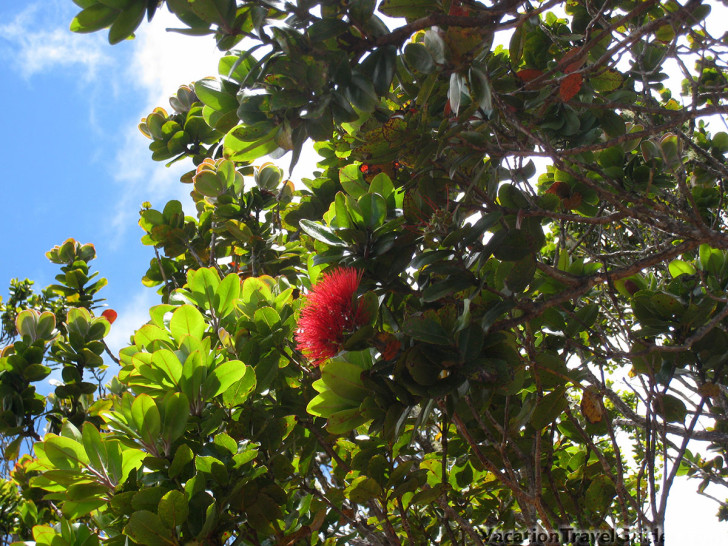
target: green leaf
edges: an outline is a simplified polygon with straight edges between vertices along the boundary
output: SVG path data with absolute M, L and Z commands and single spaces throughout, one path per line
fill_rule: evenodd
M 195 15 L 207 23 L 216 24 L 223 26 L 227 23 L 228 25 L 232 24 L 231 18 L 234 14 L 234 9 L 235 3 L 228 0 L 196 0 L 193 2 L 188 2 L 189 6 Z
M 666 24 L 659 27 L 655 33 L 656 38 L 661 42 L 668 43 L 672 41 L 675 36 L 675 31 L 671 24 Z
M 422 301 L 427 302 L 437 301 L 446 296 L 453 293 L 468 289 L 473 287 L 472 280 L 462 277 L 443 280 L 430 285 L 422 291 Z
M 711 146 L 718 152 L 722 154 L 728 151 L 728 133 L 720 131 L 714 135 L 711 142 Z
M 223 392 L 236 382 L 242 379 L 248 368 L 245 364 L 238 360 L 231 360 L 223 363 L 217 366 L 207 377 L 202 386 L 202 396 L 204 400 L 210 400 Z
M 215 305 L 215 311 L 220 319 L 224 318 L 233 311 L 241 292 L 241 283 L 238 275 L 231 273 L 226 276 L 215 291 L 216 298 Z
M 38 312 L 32 309 L 26 309 L 17 314 L 15 321 L 15 326 L 16 330 L 21 337 L 29 336 L 32 342 L 38 339 L 37 330 Z
M 698 4 L 692 9 L 692 13 L 688 16 L 688 20 L 691 25 L 695 25 L 704 19 L 711 13 L 712 9 L 709 4 Z
M 476 67 L 471 67 L 468 74 L 468 82 L 471 99 L 482 109 L 486 116 L 490 116 L 493 110 L 492 99 L 492 92 L 490 83 L 486 74 Z
M 227 77 L 239 83 L 243 82 L 250 71 L 256 63 L 252 54 L 256 49 L 260 48 L 262 43 L 249 49 L 239 55 L 228 55 L 221 58 L 218 64 L 218 71 L 220 75 Z
M 218 111 L 225 111 L 236 110 L 238 107 L 238 102 L 235 96 L 223 90 L 219 80 L 209 78 L 197 81 L 194 85 L 194 91 L 202 103 Z
M 89 460 L 85 450 L 80 443 L 66 437 L 49 434 L 41 445 L 46 458 L 55 467 L 62 470 L 74 470 L 89 464 Z
M 321 42 L 337 36 L 345 32 L 349 29 L 349 24 L 343 20 L 330 18 L 327 18 L 316 21 L 307 28 L 307 34 L 312 42 Z
M 242 378 L 233 384 L 223 392 L 223 403 L 230 408 L 241 405 L 247 400 L 250 394 L 254 391 L 256 384 L 256 377 L 255 372 L 252 367 L 246 365 L 244 374 Z
M 215 305 L 215 295 L 220 283 L 219 275 L 213 267 L 207 268 L 200 268 L 196 270 L 191 270 L 188 274 L 188 289 L 191 291 L 192 299 L 198 306 L 204 309 L 213 309 Z
M 585 508 L 598 514 L 604 514 L 615 500 L 615 496 L 616 490 L 613 482 L 608 475 L 599 475 L 594 477 L 586 491 L 585 496 Z
M 231 160 L 239 162 L 250 162 L 274 151 L 278 146 L 275 139 L 280 127 L 274 126 L 270 130 L 261 137 L 252 141 L 248 140 L 241 140 L 237 135 L 241 133 L 236 126 L 226 134 L 223 141 L 223 153 L 225 157 Z M 250 135 L 244 135 L 247 139 Z
M 371 420 L 371 418 L 364 416 L 359 408 L 351 408 L 338 411 L 331 414 L 327 420 L 326 430 L 331 434 L 336 435 L 343 435 Z
M 248 125 L 240 125 L 233 128 L 228 134 L 230 136 L 243 143 L 250 143 L 258 141 L 270 133 L 276 126 L 268 120 Z
M 506 285 L 511 292 L 516 293 L 523 291 L 531 282 L 534 277 L 536 270 L 536 261 L 533 255 L 528 255 L 520 260 L 515 262 L 506 277 L 505 282 Z
M 423 17 L 431 13 L 439 11 L 439 5 L 433 0 L 384 0 L 379 6 L 379 11 L 390 18 L 403 17 L 409 20 Z
M 395 188 L 389 176 L 385 173 L 379 173 L 372 179 L 368 189 L 368 193 L 379 195 L 387 200 L 395 191 Z
M 82 500 L 67 500 L 62 503 L 62 512 L 63 516 L 69 519 L 76 519 L 87 515 L 91 512 L 107 504 L 108 501 L 104 498 L 100 498 L 92 499 L 86 498 Z M 97 485 L 84 484 L 80 488 L 77 484 L 69 487 L 67 491 L 67 495 L 77 489 L 80 491 L 76 494 L 88 495 L 90 491 L 83 491 L 87 488 L 95 491 L 97 495 L 102 494 L 102 487 Z
M 347 97 L 352 105 L 363 112 L 372 112 L 376 106 L 378 98 L 372 81 L 359 74 L 354 74 L 351 81 L 350 85 L 345 89 Z
M 248 277 L 243 282 L 242 296 L 241 300 L 245 303 L 252 303 L 256 304 L 261 301 L 267 301 L 272 302 L 273 298 L 271 290 L 273 284 L 271 277 L 265 277 L 261 278 L 257 277 Z
M 78 33 L 88 33 L 97 31 L 111 25 L 119 13 L 119 11 L 110 7 L 100 4 L 95 4 L 81 11 L 72 21 L 70 25 L 70 31 Z
M 330 246 L 339 247 L 345 247 L 346 243 L 337 237 L 331 229 L 318 223 L 303 218 L 299 223 L 302 230 L 310 236 L 317 240 L 325 243 Z
M 420 317 L 412 317 L 403 324 L 402 329 L 407 335 L 424 342 L 439 345 L 450 345 L 452 342 L 451 337 L 435 319 L 425 316 Z
M 189 417 L 190 412 L 189 401 L 184 393 L 168 393 L 162 401 L 163 417 L 163 421 L 161 424 L 161 435 L 169 446 L 184 434 Z
M 161 416 L 154 400 L 148 394 L 140 394 L 134 400 L 131 407 L 131 414 L 132 420 L 143 441 L 149 446 L 153 446 L 159 438 L 161 429 Z
M 517 262 L 526 258 L 533 250 L 527 234 L 521 229 L 509 229 L 499 231 L 492 237 L 488 244 L 492 249 L 493 255 L 500 260 Z
M 18 436 L 13 440 L 6 445 L 3 452 L 3 456 L 6 461 L 14 460 L 18 458 L 21 444 L 24 439 L 23 436 Z
M 87 8 L 95 4 L 99 3 L 99 0 L 72 0 L 74 4 L 83 9 Z M 117 0 L 117 1 L 121 2 L 125 2 L 128 0 Z M 103 3 L 108 4 L 105 2 L 100 2 Z M 114 7 L 113 5 L 110 7 Z
M 700 265 L 702 269 L 714 275 L 718 275 L 725 262 L 725 256 L 720 250 L 711 248 L 708 244 L 702 244 L 699 248 Z
M 223 432 L 216 435 L 215 436 L 213 441 L 215 445 L 220 447 L 228 451 L 231 455 L 235 455 L 238 450 L 238 444 L 232 437 L 227 434 Z
M 46 378 L 50 374 L 52 370 L 48 367 L 40 364 L 31 364 L 23 369 L 23 376 L 30 382 L 36 382 Z
M 359 403 L 369 394 L 369 390 L 364 387 L 361 378 L 362 368 L 356 365 L 346 361 L 338 359 L 332 359 L 321 366 L 321 376 L 324 383 L 328 387 L 340 397 Z
M 182 444 L 177 449 L 171 463 L 168 472 L 169 479 L 173 479 L 179 475 L 187 464 L 194 460 L 194 454 L 188 445 Z
M 152 354 L 151 361 L 158 369 L 162 370 L 171 383 L 175 385 L 179 382 L 182 372 L 182 366 L 177 355 L 172 351 L 165 349 L 161 349 L 156 351 Z
M 666 394 L 658 394 L 653 402 L 654 411 L 666 421 L 680 423 L 684 422 L 687 415 L 687 409 L 685 403 L 674 395 Z
M 498 194 L 498 199 L 503 206 L 506 207 L 516 209 L 525 209 L 529 208 L 529 201 L 520 189 L 513 184 L 503 184 L 499 187 Z
M 361 196 L 357 202 L 361 211 L 365 226 L 369 229 L 374 229 L 384 224 L 387 212 L 387 202 L 383 197 L 377 194 L 368 193 Z
M 173 336 L 178 342 L 182 341 L 183 336 L 189 335 L 196 339 L 202 339 L 206 328 L 206 324 L 204 319 L 200 312 L 194 307 L 190 305 L 183 305 L 174 312 L 170 321 L 170 330 Z
M 542 387 L 549 388 L 564 385 L 568 378 L 568 369 L 563 359 L 551 352 L 540 352 L 536 354 L 535 363 L 538 367 L 538 373 L 541 381 Z
M 445 493 L 446 484 L 439 484 L 437 485 L 417 492 L 410 500 L 410 506 L 413 505 L 417 506 L 429 504 L 435 501 L 439 497 Z
M 122 463 L 121 468 L 121 473 L 116 483 L 123 483 L 128 477 L 131 471 L 139 468 L 142 464 L 143 459 L 145 459 L 148 454 L 140 449 L 136 449 L 125 446 L 121 446 Z M 119 441 L 115 445 L 121 445 Z M 111 455 L 111 448 L 108 449 Z
M 134 31 L 138 28 L 142 21 L 146 10 L 146 2 L 143 0 L 135 0 L 131 5 L 122 11 L 111 26 L 108 37 L 109 43 L 113 45 L 120 42 L 133 35 Z
M 198 472 L 207 474 L 220 483 L 226 483 L 228 475 L 224 464 L 218 458 L 211 456 L 197 456 L 195 459 L 195 466 Z
M 347 197 L 343 192 L 339 191 L 335 197 L 334 205 L 335 215 L 336 213 L 335 219 L 332 219 L 332 225 L 334 225 L 338 228 L 349 228 L 353 227 L 353 223 L 348 211 L 346 201 Z
M 137 330 L 134 336 L 134 343 L 139 346 L 148 347 L 155 341 L 168 341 L 170 340 L 168 332 L 153 324 L 148 324 Z
M 174 529 L 178 526 L 184 524 L 187 520 L 189 513 L 189 509 L 186 497 L 183 493 L 177 490 L 171 490 L 163 496 L 159 503 L 158 510 L 158 514 L 161 522 L 167 527 Z
M 607 70 L 601 71 L 595 75 L 591 76 L 588 81 L 595 90 L 601 92 L 612 92 L 622 85 L 623 77 L 617 70 L 607 69 Z
M 347 399 L 340 396 L 333 391 L 327 389 L 322 392 L 313 398 L 307 406 L 306 410 L 309 414 L 327 418 L 339 412 L 346 410 L 358 410 L 359 402 Z M 313 384 L 316 387 L 318 381 Z
M 159 516 L 147 510 L 141 510 L 133 513 L 124 529 L 124 534 L 130 537 L 139 544 L 143 544 L 149 546 L 176 545 L 177 541 L 173 537 L 171 529 L 164 525 Z
M 593 326 L 599 314 L 599 307 L 595 302 L 584 306 L 576 311 L 574 317 L 568 319 L 568 323 L 564 331 L 565 335 L 568 337 L 574 336 L 577 332 L 585 331 Z
M 346 496 L 352 501 L 359 504 L 364 504 L 371 499 L 380 497 L 383 494 L 381 488 L 375 480 L 366 476 L 358 476 L 345 490 Z
M 536 430 L 540 430 L 544 428 L 554 421 L 568 406 L 568 400 L 566 396 L 564 387 L 561 387 L 545 395 L 542 399 L 538 401 L 531 416 L 530 423 Z
M 509 44 L 509 55 L 511 64 L 514 68 L 519 67 L 523 53 L 525 26 L 523 22 L 517 26 L 510 39 Z
M 600 118 L 602 127 L 608 136 L 615 138 L 624 135 L 626 132 L 626 124 L 624 119 L 620 115 L 615 112 L 609 111 L 603 112 Z
M 660 141 L 659 146 L 662 157 L 669 168 L 674 168 L 682 164 L 682 158 L 680 152 L 680 148 L 677 136 L 668 132 Z
M 216 173 L 209 171 L 203 171 L 195 176 L 194 183 L 195 189 L 203 195 L 210 197 L 217 197 L 223 193 L 226 189 L 224 182 Z
M 669 263 L 668 269 L 672 277 L 676 278 L 682 275 L 695 275 L 696 271 L 694 266 L 690 263 L 679 259 L 675 259 Z
M 94 425 L 87 421 L 83 423 L 82 432 L 82 438 L 85 451 L 92 467 L 101 472 L 105 471 L 109 465 L 108 456 L 104 440 L 98 430 Z
M 339 171 L 339 178 L 342 186 L 348 195 L 356 199 L 357 199 L 369 192 L 369 188 L 363 178 L 361 171 L 358 165 L 353 164 L 346 166 Z
M 377 4 L 376 0 L 351 0 L 348 4 L 348 11 L 351 19 L 358 24 L 361 25 L 365 24 L 372 16 Z
M 330 93 L 331 99 L 330 106 L 334 121 L 340 124 L 355 121 L 360 117 L 352 107 L 346 97 L 340 91 L 333 91 Z M 325 137 L 330 138 L 330 134 Z M 313 133 L 311 129 L 308 130 Z
M 203 363 L 203 358 L 199 351 L 195 350 L 188 356 L 183 364 L 182 372 L 182 376 L 180 380 L 180 388 L 187 396 L 191 402 L 196 402 L 200 400 L 200 388 L 207 374 L 207 368 Z
M 433 58 L 428 49 L 421 43 L 410 43 L 405 46 L 404 53 L 405 60 L 411 67 L 420 72 L 427 74 L 431 73 L 435 67 L 435 63 Z
M 274 330 L 280 327 L 281 318 L 277 311 L 272 307 L 266 306 L 255 311 L 253 318 L 260 333 L 264 335 L 268 335 Z
M 43 546 L 67 546 L 68 543 L 63 540 L 54 528 L 49 526 L 35 525 L 32 530 L 34 540 L 36 545 Z M 18 543 L 24 545 L 34 544 L 29 542 Z
M 37 339 L 51 340 L 51 335 L 56 326 L 56 319 L 54 313 L 45 310 L 38 318 L 36 328 L 36 333 Z
M 86 0 L 91 4 L 101 3 L 107 6 L 121 11 L 128 8 L 134 0 Z
M 397 56 L 397 49 L 391 45 L 375 49 L 364 62 L 361 69 L 366 72 L 372 82 L 376 94 L 380 96 L 388 93 L 396 70 Z
M 258 454 L 258 449 L 248 446 L 245 450 L 238 453 L 233 457 L 234 464 L 234 468 L 238 469 L 242 466 L 248 464 L 256 458 Z

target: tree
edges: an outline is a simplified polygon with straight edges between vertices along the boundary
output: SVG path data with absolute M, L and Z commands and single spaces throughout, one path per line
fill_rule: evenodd
M 726 112 L 726 35 L 714 38 L 704 26 L 711 4 L 693 0 L 501 2 L 406 0 L 283 3 L 224 0 L 75 0 L 82 9 L 70 25 L 77 33 L 107 29 L 111 44 L 126 39 L 163 5 L 180 19 L 182 33 L 214 36 L 221 52 L 219 77 L 180 87 L 168 111 L 157 107 L 140 125 L 156 161 L 191 161 L 195 167 L 180 180 L 189 184 L 198 215 L 186 217 L 179 202 L 171 201 L 160 211 L 144 205 L 138 221 L 154 254 L 143 283 L 157 288 L 162 299 L 118 356 L 120 371 L 105 388 L 100 377 L 112 315 L 98 316 L 100 281 L 88 273 L 95 250 L 70 239 L 47 254 L 63 271 L 43 299 L 20 295 L 3 307 L 4 335 L 16 340 L 2 351 L 0 428 L 7 442 L 6 459 L 17 459 L 24 438 L 36 441 L 9 476 L 21 493 L 3 484 L 11 507 L 0 519 L 3 528 L 37 544 L 475 544 L 546 540 L 555 532 L 563 543 L 613 543 L 565 529 L 631 533 L 627 543 L 648 543 L 664 524 L 667 497 L 676 475 L 692 475 L 700 485 L 728 486 L 724 457 L 728 444 L 728 299 L 728 241 L 724 208 L 728 134 L 707 127 L 705 118 Z M 271 163 L 254 166 L 256 159 L 288 155 L 293 170 L 308 140 L 314 140 L 320 169 L 298 189 Z M 54 366 L 62 368 L 63 382 L 46 398 L 34 389 Z M 679 97 L 664 85 L 670 70 L 683 78 Z M 700 454 L 690 441 L 709 441 L 708 453 Z M 524 536 L 498 536 L 492 529 L 524 531 Z M 728 519 L 728 504 L 718 499 L 720 520 Z M 50 432 L 39 438 L 42 419 Z

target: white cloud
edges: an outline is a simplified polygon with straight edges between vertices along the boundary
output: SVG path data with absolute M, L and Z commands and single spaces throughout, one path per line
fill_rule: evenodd
M 675 480 L 668 499 L 665 528 L 665 546 L 677 546 L 683 544 L 716 544 L 721 543 L 720 536 L 725 536 L 728 529 L 728 523 L 718 521 L 716 515 L 719 506 L 716 502 L 696 493 L 699 484 L 698 480 L 689 480 L 683 477 Z M 724 490 L 716 489 L 711 490 L 710 486 L 706 491 L 720 498 L 724 495 Z
M 178 27 L 182 24 L 166 10 L 159 10 L 151 22 L 142 24 L 132 45 L 131 61 L 114 85 L 120 88 L 132 86 L 143 93 L 145 104 L 138 114 L 138 120 L 144 117 L 159 105 L 170 112 L 169 97 L 175 94 L 180 86 L 217 73 L 217 64 L 221 55 L 211 37 L 190 37 L 166 31 L 170 27 Z M 167 169 L 163 163 L 152 161 L 148 146 L 150 142 L 138 130 L 135 122 L 122 129 L 125 135 L 123 143 L 116 156 L 114 171 L 114 180 L 123 187 L 123 195 L 116 204 L 111 225 L 114 235 L 112 246 L 120 244 L 124 234 L 136 221 L 136 216 L 142 202 L 150 200 L 155 208 L 161 208 L 169 199 L 177 199 L 183 202 L 188 213 L 194 213 L 188 195 L 191 188 L 179 182 L 180 175 L 194 167 L 188 159 Z
M 4 57 L 26 80 L 38 73 L 69 66 L 81 67 L 84 81 L 92 80 L 96 75 L 100 67 L 111 64 L 111 58 L 101 46 L 104 40 L 103 34 L 96 34 L 81 36 L 72 34 L 67 28 L 58 26 L 47 28 L 45 24 L 44 10 L 68 12 L 59 6 L 57 2 L 48 2 L 47 6 L 39 3 L 30 5 L 9 22 L 0 26 L 0 35 L 3 39 L 0 57 Z M 61 19 L 71 21 L 71 16 L 69 11 L 67 16 Z
M 175 93 L 180 85 L 187 84 L 207 76 L 216 76 L 218 61 L 221 55 L 212 36 L 192 37 L 167 31 L 168 28 L 178 28 L 184 26 L 178 19 L 166 10 L 159 10 L 150 24 L 143 24 L 136 40 L 132 63 L 129 68 L 128 75 L 136 85 L 146 90 L 150 109 L 161 105 L 167 108 L 169 96 Z

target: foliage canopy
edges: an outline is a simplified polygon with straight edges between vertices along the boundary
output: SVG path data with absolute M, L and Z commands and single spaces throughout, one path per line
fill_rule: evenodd
M 179 19 L 178 33 L 213 37 L 221 52 L 218 76 L 181 86 L 167 109 L 157 108 L 139 124 L 155 161 L 194 163 L 181 181 L 189 186 L 197 215 L 186 216 L 179 201 L 141 208 L 139 224 L 154 255 L 142 283 L 157 288 L 161 301 L 115 359 L 121 369 L 105 387 L 103 352 L 115 313 L 102 314 L 97 294 L 106 281 L 89 272 L 95 248 L 70 239 L 47 254 L 61 269 L 57 284 L 34 296 L 29 282 L 15 282 L 2 312 L 4 350 L 0 359 L 0 423 L 6 461 L 19 460 L 0 487 L 0 530 L 21 540 L 51 545 L 131 544 L 485 544 L 487 529 L 582 529 L 652 531 L 664 525 L 667 496 L 676 475 L 691 474 L 700 488 L 728 485 L 724 456 L 728 447 L 728 241 L 725 216 L 728 134 L 707 129 L 706 118 L 726 112 L 728 36 L 711 36 L 705 26 L 710 3 L 649 0 L 527 1 L 370 0 L 281 2 L 276 0 L 74 0 L 81 10 L 70 25 L 78 33 L 107 29 L 110 43 L 121 42 L 164 7 Z M 298 188 L 272 163 L 253 166 L 262 157 L 286 158 L 292 170 L 311 139 L 320 158 L 318 171 Z M 56 367 L 63 379 L 47 397 L 35 389 Z M 667 88 L 668 73 L 681 75 L 681 89 Z M 689 443 L 694 438 L 709 443 L 703 455 Z M 24 440 L 35 441 L 30 455 L 20 456 Z M 728 504 L 721 502 L 718 517 L 728 520 Z

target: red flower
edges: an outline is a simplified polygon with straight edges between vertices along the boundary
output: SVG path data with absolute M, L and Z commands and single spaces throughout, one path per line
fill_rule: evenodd
M 324 276 L 313 288 L 306 298 L 306 302 L 298 322 L 298 329 L 295 336 L 298 348 L 314 365 L 318 366 L 334 356 L 342 349 L 346 334 L 367 323 L 369 317 L 363 305 L 355 298 L 363 273 L 352 268 L 338 268 Z

